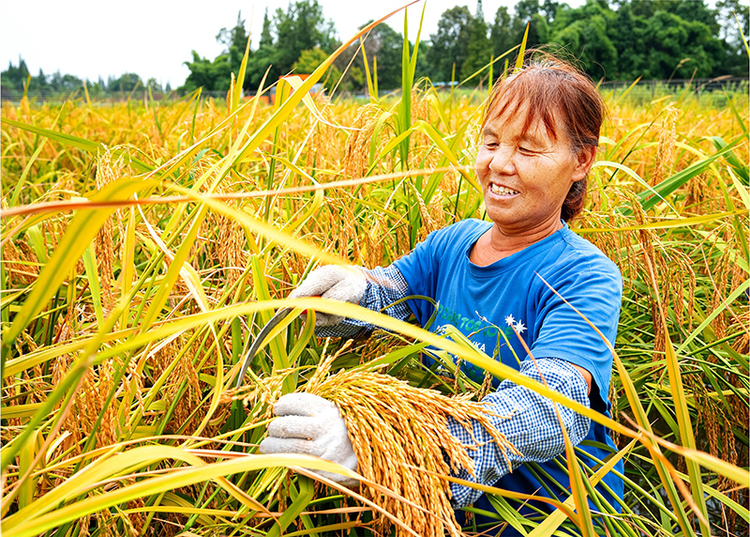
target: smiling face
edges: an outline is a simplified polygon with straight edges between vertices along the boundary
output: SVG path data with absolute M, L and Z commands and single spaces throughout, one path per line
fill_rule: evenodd
M 562 128 L 556 127 L 552 133 L 541 120 L 533 120 L 525 130 L 529 104 L 506 107 L 502 114 L 494 117 L 491 113 L 485 123 L 476 162 L 476 170 L 483 192 L 487 214 L 501 233 L 508 236 L 525 236 L 548 235 L 560 228 L 561 209 L 566 196 L 574 182 L 584 179 L 593 162 L 595 148 L 586 148 L 576 154 L 571 149 L 571 141 Z

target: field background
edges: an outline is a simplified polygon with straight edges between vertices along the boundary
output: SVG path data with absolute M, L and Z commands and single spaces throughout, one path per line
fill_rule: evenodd
M 430 232 L 467 217 L 485 218 L 472 169 L 488 80 L 474 90 L 436 91 L 427 79 L 414 80 L 415 54 L 405 48 L 401 92 L 360 102 L 305 93 L 323 75 L 335 54 L 306 80 L 294 79 L 278 84 L 274 105 L 240 98 L 241 77 L 223 100 L 202 97 L 199 91 L 174 102 L 132 98 L 120 104 L 97 106 L 86 97 L 60 105 L 2 104 L 2 535 L 368 535 L 375 512 L 345 492 L 319 486 L 288 467 L 317 464 L 294 457 L 253 456 L 269 417 L 267 402 L 282 392 L 302 388 L 323 358 L 336 356 L 333 370 L 356 368 L 380 358 L 386 372 L 447 393 L 481 392 L 468 378 L 446 381 L 420 365 L 419 352 L 431 336 L 399 325 L 343 349 L 344 342 L 318 339 L 311 334 L 311 313 L 284 325 L 252 363 L 242 395 L 292 369 L 275 390 L 254 394 L 246 411 L 231 397 L 239 366 L 260 329 L 281 305 L 344 311 L 317 299 L 295 302 L 284 299 L 308 271 L 322 262 L 384 266 L 408 252 Z M 505 521 L 541 536 L 578 523 L 585 535 L 733 535 L 748 531 L 748 100 L 746 87 L 698 97 L 688 88 L 679 93 L 604 92 L 609 109 L 583 215 L 572 228 L 601 248 L 620 268 L 626 281 L 611 394 L 618 458 L 625 458 L 626 494 L 621 517 L 588 484 L 598 479 L 575 464 L 568 468 L 576 485 L 566 516 L 521 520 L 513 515 L 512 502 L 494 491 Z M 588 521 L 586 495 L 599 510 L 613 514 L 602 527 Z M 481 362 L 473 350 L 435 343 L 465 360 Z M 383 316 L 350 308 L 346 312 L 387 326 Z

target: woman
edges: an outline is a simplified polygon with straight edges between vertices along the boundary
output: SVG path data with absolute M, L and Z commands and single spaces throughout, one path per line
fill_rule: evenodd
M 387 267 L 368 271 L 369 277 L 333 266 L 318 268 L 292 294 L 296 297 L 316 295 L 355 303 L 406 320 L 412 313 L 424 327 L 435 309 L 428 301 L 411 300 L 389 307 L 395 300 L 412 295 L 430 296 L 439 304 L 432 330 L 453 324 L 481 350 L 586 406 L 607 414 L 612 355 L 599 334 L 571 306 L 581 312 L 612 343 L 615 339 L 622 292 L 622 279 L 618 268 L 590 243 L 574 234 L 566 224 L 581 211 L 586 191 L 586 177 L 594 161 L 604 110 L 603 100 L 590 80 L 571 66 L 549 55 L 500 80 L 493 88 L 484 117 L 476 168 L 490 222 L 468 219 L 430 234 L 413 252 Z M 570 494 L 567 474 L 552 459 L 565 452 L 563 436 L 552 401 L 506 379 L 484 401 L 495 414 L 511 418 L 497 420 L 496 426 L 522 454 L 510 456 L 510 466 L 480 425 L 473 430 L 482 447 L 470 452 L 476 467 L 475 479 L 466 472 L 458 477 L 518 492 L 565 498 Z M 299 393 L 283 397 L 275 409 L 280 417 L 269 426 L 269 437 L 261 445 L 261 452 L 304 452 L 357 467 L 342 420 L 328 402 Z M 615 446 L 603 426 L 558 405 L 569 438 L 587 454 L 580 461 L 591 466 L 611 453 Z M 356 320 L 319 315 L 319 335 L 351 336 L 372 328 Z M 452 500 L 457 508 L 470 505 L 492 511 L 486 498 L 476 489 L 452 485 Z M 622 481 L 612 473 L 604 478 L 603 496 L 619 511 L 615 497 L 622 498 Z M 462 428 L 449 423 L 451 432 L 469 445 L 474 442 Z M 519 507 L 523 513 L 534 513 L 531 507 L 549 511 L 551 506 L 538 501 Z M 480 382 L 483 373 L 469 364 L 464 371 Z M 536 362 L 530 360 L 518 336 L 523 338 Z

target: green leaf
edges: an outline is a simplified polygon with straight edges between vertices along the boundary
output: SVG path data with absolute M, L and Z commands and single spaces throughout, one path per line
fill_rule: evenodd
M 527 23 L 520 47 L 519 48 L 518 54 L 514 68 L 514 72 L 518 72 L 522 70 L 524 61 L 524 57 L 526 49 L 528 36 L 529 32 L 530 23 L 531 22 Z
M 114 208 L 78 211 L 72 220 L 49 261 L 43 268 L 22 308 L 16 315 L 11 326 L 5 330 L 2 337 L 3 347 L 8 348 L 33 317 L 37 315 L 52 296 L 86 249 L 100 228 L 116 209 Z M 108 201 L 125 200 L 137 191 L 155 186 L 156 182 L 140 179 L 124 178 L 111 183 L 91 197 L 91 201 Z
M 299 489 L 296 493 L 296 498 L 293 494 L 293 500 L 281 516 L 266 535 L 266 537 L 277 537 L 286 532 L 287 527 L 305 510 L 312 499 L 314 494 L 314 483 L 310 478 L 303 476 L 299 476 L 297 482 Z
M 568 518 L 563 510 L 556 510 L 542 521 L 529 535 L 529 537 L 551 537 L 560 525 Z M 629 444 L 612 456 L 608 457 L 607 462 L 597 470 L 594 473 L 588 480 L 591 487 L 595 487 L 601 480 L 604 476 L 614 469 L 615 465 L 627 454 L 631 452 L 638 439 L 633 439 Z M 575 498 L 572 494 L 563 504 L 572 508 L 575 504 Z
M 3 116 L 0 121 L 14 127 L 28 131 L 58 142 L 87 152 L 96 154 L 102 146 L 100 144 L 76 136 L 31 125 L 21 122 L 13 120 Z M 142 172 L 151 172 L 153 168 L 134 157 L 130 157 L 130 162 L 138 169 Z M 126 151 L 122 149 L 113 149 L 111 153 L 115 156 L 120 156 Z
M 80 472 L 52 491 L 22 510 L 6 518 L 3 523 L 3 537 L 33 537 L 51 529 L 93 513 L 140 498 L 146 497 L 213 479 L 218 479 L 235 474 L 275 467 L 301 467 L 332 472 L 355 478 L 357 474 L 337 464 L 313 457 L 298 455 L 244 455 L 217 463 L 205 463 L 193 454 L 181 449 L 164 446 L 147 446 L 133 449 L 91 464 L 85 472 Z M 183 460 L 192 466 L 175 468 L 164 475 L 146 478 L 104 494 L 93 495 L 55 509 L 61 502 L 78 496 L 107 478 L 131 472 L 135 469 L 153 464 L 165 459 Z M 218 483 L 227 490 L 231 484 L 224 479 Z
M 720 151 L 703 160 L 696 163 L 664 180 L 653 188 L 653 196 L 651 189 L 641 193 L 637 196 L 644 210 L 649 210 L 692 178 L 707 170 L 714 161 L 731 153 L 731 149 L 740 143 L 743 137 L 740 137 Z M 631 214 L 626 209 L 622 214 Z
M 104 318 L 101 300 L 101 292 L 99 282 L 99 276 L 95 252 L 95 246 L 92 241 L 83 254 L 83 259 L 85 270 L 97 320 L 97 323 L 101 326 L 103 322 Z
M 746 188 L 750 186 L 750 172 L 747 165 L 742 163 L 731 149 L 726 156 L 725 154 L 725 159 L 730 165 L 739 178 L 743 186 Z M 718 151 L 722 151 L 726 149 L 728 144 L 719 136 L 711 136 L 709 139 L 717 150 Z

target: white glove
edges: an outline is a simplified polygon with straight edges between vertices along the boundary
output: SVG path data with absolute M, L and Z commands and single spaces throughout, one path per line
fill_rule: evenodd
M 313 270 L 296 289 L 290 293 L 289 298 L 297 298 L 317 296 L 327 299 L 358 304 L 364 294 L 367 287 L 367 279 L 360 269 L 346 268 L 336 265 L 327 265 Z M 316 326 L 329 326 L 338 324 L 343 321 L 344 317 L 326 313 L 316 313 Z
M 358 462 L 348 435 L 346 424 L 335 404 L 321 397 L 307 393 L 291 393 L 281 397 L 274 406 L 274 412 L 278 417 L 268 426 L 268 437 L 259 444 L 259 451 L 264 454 L 291 453 L 310 455 L 334 462 L 356 472 Z M 348 487 L 358 486 L 359 481 L 341 475 L 323 471 L 316 471 L 320 475 Z

